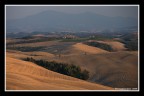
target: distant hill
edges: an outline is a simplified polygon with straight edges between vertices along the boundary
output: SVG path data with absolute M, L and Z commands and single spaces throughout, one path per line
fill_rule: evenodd
M 77 14 L 72 14 L 59 12 L 53 11 L 45 11 L 34 15 L 28 16 L 24 18 L 12 20 L 6 20 L 6 24 L 7 32 L 24 32 L 41 31 L 92 31 L 107 30 L 123 28 L 127 28 L 126 27 L 130 28 L 133 26 L 137 26 L 138 24 L 137 19 L 133 18 L 117 17 L 111 17 L 105 16 L 90 12 L 81 13 Z

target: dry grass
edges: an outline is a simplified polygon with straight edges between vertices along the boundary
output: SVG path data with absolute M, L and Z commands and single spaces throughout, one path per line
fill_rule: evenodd
M 68 76 L 64 75 L 54 72 L 48 70 L 32 63 L 12 58 L 8 56 L 7 55 L 6 62 L 6 89 L 9 90 L 108 90 L 112 89 L 112 88 L 104 86 L 101 85 L 88 82 L 78 79 Z
M 7 57 L 17 58 L 19 59 L 28 57 L 32 57 L 36 59 L 42 59 L 50 61 L 54 61 L 61 62 L 65 63 L 78 65 L 83 69 L 87 69 L 90 73 L 90 78 L 89 80 L 94 82 L 103 84 L 109 86 L 115 87 L 130 88 L 137 88 L 138 86 L 138 56 L 137 51 L 123 51 L 124 49 L 120 43 L 114 41 L 112 44 L 112 41 L 102 41 L 105 42 L 110 42 L 112 47 L 113 46 L 118 47 L 116 52 L 108 52 L 99 48 L 94 47 L 90 46 L 80 43 L 78 43 L 68 47 L 66 51 L 66 54 L 61 54 L 61 56 L 59 59 L 58 56 L 45 52 L 28 52 L 12 51 L 7 53 Z M 85 51 L 87 53 L 84 55 Z M 54 89 L 52 88 L 51 88 L 49 89 Z
M 55 61 L 60 62 L 71 64 L 73 64 L 81 66 L 83 69 L 87 69 L 90 73 L 90 80 L 96 82 L 98 82 L 105 85 L 116 87 L 129 88 L 127 87 L 134 88 L 134 87 L 137 88 L 138 86 L 138 56 L 137 52 L 119 51 L 121 52 L 112 52 L 100 54 L 90 54 L 90 53 L 86 55 L 82 55 L 82 54 L 62 56 L 61 58 L 57 59 L 55 59 Z
M 110 45 L 113 49 L 115 51 L 121 51 L 126 50 L 126 47 L 125 49 L 124 44 L 117 41 L 112 41 L 108 40 L 110 41 L 106 40 L 108 41 L 95 41 L 97 42 L 106 44 Z
M 108 51 L 103 50 L 99 48 L 86 45 L 87 44 L 78 43 L 74 45 L 73 44 L 74 49 L 82 51 L 87 53 L 94 54 L 105 53 L 109 52 Z
M 20 59 L 28 57 L 36 57 L 40 59 L 45 58 L 43 57 L 48 58 L 54 58 L 54 55 L 50 53 L 38 51 L 34 52 L 36 51 L 32 52 L 24 52 L 12 50 L 7 50 L 7 55 L 6 53 L 7 57 L 11 57 L 15 58 Z

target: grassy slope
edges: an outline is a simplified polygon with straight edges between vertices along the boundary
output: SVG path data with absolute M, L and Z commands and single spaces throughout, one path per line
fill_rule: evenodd
M 9 90 L 108 90 L 112 88 L 104 86 L 97 84 L 91 83 L 81 80 L 68 76 L 64 75 L 54 72 L 48 70 L 34 64 L 33 63 L 20 60 L 12 58 L 8 56 L 7 55 L 6 62 L 6 89 Z
M 81 67 L 90 71 L 90 75 L 91 75 L 90 81 L 98 82 L 99 83 L 110 86 L 117 87 L 123 87 L 121 88 L 127 87 L 125 88 L 132 87 L 137 87 L 137 75 L 138 69 L 137 71 L 138 65 L 138 56 L 137 51 L 133 52 L 134 51 L 126 51 L 112 52 L 108 52 L 104 50 L 86 45 L 81 43 L 77 43 L 77 44 L 70 46 L 66 51 L 67 54 L 62 54 L 60 58 L 58 58 L 58 56 L 48 53 L 44 52 L 43 53 L 39 52 L 23 52 L 9 53 L 8 56 L 18 58 L 24 58 L 29 57 L 27 56 L 33 57 L 36 59 L 43 59 L 47 60 L 52 61 L 54 60 L 58 62 L 62 62 L 72 64 L 80 65 Z M 39 56 L 31 56 L 31 54 L 35 54 Z M 86 55 L 84 55 L 84 52 L 86 52 Z
M 129 52 L 125 51 L 123 52 L 116 52 L 110 53 L 96 54 L 78 55 L 64 56 L 59 59 L 57 59 L 55 60 L 59 62 L 72 63 L 78 65 L 79 65 L 83 68 L 88 70 L 89 72 L 90 70 L 91 76 L 90 81 L 98 82 L 102 84 L 104 84 L 108 86 L 117 87 L 131 87 L 129 88 L 137 87 L 138 80 L 137 76 L 138 68 L 138 61 L 137 52 Z
M 122 51 L 127 49 L 124 47 L 124 44 L 117 41 L 98 41 L 96 42 L 103 43 L 110 45 L 113 49 L 115 51 Z

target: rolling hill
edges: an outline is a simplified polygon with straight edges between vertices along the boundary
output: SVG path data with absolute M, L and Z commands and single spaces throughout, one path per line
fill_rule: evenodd
M 27 48 L 32 47 L 39 47 L 43 46 L 45 48 L 39 51 L 34 51 L 32 50 L 28 52 L 29 51 L 23 51 L 12 50 L 8 49 L 7 52 L 6 56 L 7 58 L 11 58 L 13 59 L 7 59 L 8 64 L 9 63 L 14 61 L 13 58 L 18 59 L 20 60 L 19 62 L 24 62 L 29 64 L 30 62 L 21 61 L 22 60 L 19 59 L 25 59 L 23 58 L 31 57 L 37 60 L 44 59 L 42 60 L 50 61 L 54 61 L 68 64 L 72 64 L 77 65 L 81 67 L 81 69 L 85 69 L 89 71 L 90 73 L 90 79 L 89 77 L 88 81 L 98 84 L 101 84 L 107 86 L 115 88 L 138 88 L 138 51 L 126 51 L 125 48 L 124 44 L 116 41 L 99 41 L 97 42 L 109 44 L 115 50 L 114 52 L 110 52 L 97 47 L 90 46 L 84 43 L 80 42 L 61 42 L 57 40 L 53 40 L 55 41 L 48 41 L 38 42 L 28 43 L 16 44 L 13 46 L 20 47 L 22 46 Z M 15 42 L 15 39 L 10 39 L 7 41 L 11 42 Z M 25 72 L 21 74 L 21 71 L 20 74 L 22 75 L 26 72 L 24 71 Z M 14 69 L 17 70 L 21 70 L 19 69 Z M 59 54 L 61 54 L 60 58 Z M 8 61 L 11 60 L 13 61 Z M 34 73 L 36 72 L 31 72 Z
M 99 48 L 94 47 L 86 45 L 87 44 L 78 43 L 74 45 L 73 44 L 74 49 L 79 50 L 83 52 L 89 53 L 92 54 L 105 53 L 109 52 L 104 50 L 103 50 Z
M 55 61 L 60 62 L 74 64 L 81 66 L 82 68 L 87 70 L 90 72 L 90 76 L 89 80 L 95 82 L 109 86 L 119 88 L 137 88 L 138 86 L 138 56 L 137 52 L 120 51 L 118 52 L 112 52 L 106 53 L 92 54 L 88 53 L 85 55 L 82 54 L 62 56 L 61 58 L 57 59 L 55 59 Z
M 78 43 L 70 47 L 67 50 L 66 54 L 61 54 L 61 56 L 60 58 L 56 55 L 51 54 L 47 52 L 27 52 L 13 51 L 8 51 L 7 56 L 8 57 L 20 59 L 30 57 L 34 58 L 38 60 L 42 59 L 44 60 L 60 62 L 69 64 L 73 64 L 78 65 L 83 69 L 85 69 L 89 71 L 90 72 L 90 76 L 89 81 L 98 83 L 104 85 L 113 87 L 118 88 L 137 88 L 138 86 L 138 57 L 137 51 L 125 51 L 109 52 L 95 48 L 88 46 Z M 85 47 L 81 49 L 81 46 Z M 86 53 L 86 54 L 83 53 L 87 52 Z
M 7 56 L 6 61 L 6 89 L 9 90 L 112 90 L 112 88 L 105 86 L 93 83 L 92 83 L 78 79 L 68 76 L 64 75 L 48 70 L 33 63 L 20 60 Z

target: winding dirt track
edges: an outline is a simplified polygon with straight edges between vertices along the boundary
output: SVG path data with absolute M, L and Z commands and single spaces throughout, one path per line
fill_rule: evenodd
M 112 88 L 105 86 L 93 83 L 92 83 L 78 79 L 68 76 L 64 75 L 48 70 L 33 63 L 16 59 L 12 58 L 7 56 L 6 61 L 6 89 L 9 90 L 112 90 Z

